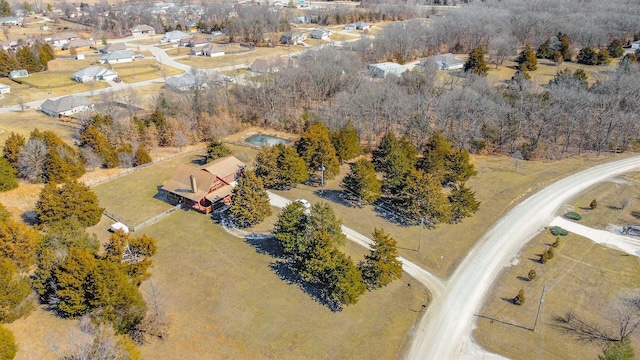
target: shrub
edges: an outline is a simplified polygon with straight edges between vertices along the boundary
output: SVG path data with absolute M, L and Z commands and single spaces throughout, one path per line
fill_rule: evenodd
M 547 254 L 549 259 L 550 259 L 554 258 L 555 254 L 554 253 L 553 247 L 549 247 L 546 251 Z
M 575 212 L 567 212 L 565 215 L 566 218 L 572 220 L 578 221 L 582 219 L 581 215 Z
M 540 263 L 545 264 L 549 259 L 549 255 L 547 251 L 546 251 L 541 254 L 540 255 Z
M 560 239 L 558 236 L 555 241 L 551 246 L 554 248 L 558 248 L 560 244 Z
M 550 230 L 551 234 L 555 236 L 566 236 L 568 235 L 568 231 L 558 226 L 553 226 L 555 227 L 551 227 Z
M 513 298 L 514 304 L 515 304 L 519 306 L 523 305 L 525 301 L 525 297 L 524 290 L 522 287 L 520 290 L 514 299 Z
M 592 210 L 597 208 L 597 200 L 595 199 L 593 199 L 590 204 L 589 206 Z
M 10 330 L 5 328 L 0 325 L 0 359 L 4 360 L 5 359 L 13 359 L 15 356 L 17 351 L 17 347 L 15 342 L 15 338 Z
M 527 277 L 529 281 L 533 281 L 536 277 L 537 275 L 536 271 L 532 269 L 532 270 L 529 271 Z

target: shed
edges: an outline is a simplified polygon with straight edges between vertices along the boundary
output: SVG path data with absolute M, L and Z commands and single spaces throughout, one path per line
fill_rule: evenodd
M 112 224 L 110 228 L 111 233 L 112 232 L 115 232 L 119 230 L 121 230 L 125 233 L 129 233 L 129 228 L 124 224 L 120 222 L 115 222 L 117 223 Z

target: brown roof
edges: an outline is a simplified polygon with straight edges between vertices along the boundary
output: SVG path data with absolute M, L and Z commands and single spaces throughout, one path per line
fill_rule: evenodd
M 241 161 L 233 156 L 229 156 L 212 161 L 201 168 L 221 178 L 224 178 L 239 171 L 245 167 L 245 164 Z
M 198 201 L 205 197 L 208 193 L 215 180 L 215 175 L 201 169 L 191 166 L 183 164 L 179 165 L 174 174 L 173 178 L 167 181 L 163 185 L 163 189 L 194 201 Z M 191 174 L 195 176 L 197 188 L 195 194 L 191 189 L 191 183 L 190 178 Z
M 233 186 L 229 185 L 224 185 L 224 186 L 206 195 L 206 199 L 207 199 L 213 203 L 223 199 L 227 196 L 232 193 L 233 189 Z

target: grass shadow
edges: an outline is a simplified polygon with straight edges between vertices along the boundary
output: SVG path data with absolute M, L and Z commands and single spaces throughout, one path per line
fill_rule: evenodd
M 631 211 L 631 215 L 635 218 L 640 220 L 640 211 Z
M 513 305 L 515 305 L 515 302 L 514 298 L 511 298 L 501 297 L 502 300 L 509 303 Z
M 584 211 L 589 211 L 593 210 L 592 208 L 588 207 L 580 207 L 578 208 Z
M 610 205 L 606 207 L 609 209 L 612 210 L 623 210 L 622 208 L 617 206 Z
M 338 190 L 317 190 L 313 193 L 317 196 L 321 198 L 332 202 L 341 205 L 348 207 L 355 207 L 355 205 L 345 199 L 342 194 L 342 191 Z
M 329 298 L 327 293 L 321 285 L 311 283 L 304 280 L 295 270 L 290 262 L 286 261 L 278 261 L 271 263 L 270 267 L 275 272 L 277 276 L 288 284 L 297 286 L 301 289 L 314 300 L 326 307 L 333 312 L 338 312 L 342 310 L 342 306 L 334 300 Z

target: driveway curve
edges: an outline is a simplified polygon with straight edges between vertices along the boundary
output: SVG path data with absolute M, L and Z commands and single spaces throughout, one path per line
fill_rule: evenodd
M 500 357 L 479 352 L 475 357 L 471 337 L 475 314 L 479 310 L 488 290 L 504 265 L 533 237 L 552 221 L 558 208 L 572 198 L 591 186 L 608 178 L 640 167 L 640 155 L 595 166 L 560 180 L 535 193 L 512 209 L 493 225 L 476 244 L 448 281 L 442 296 L 435 297 L 417 326 L 411 348 L 406 357 L 410 359 L 432 359 L 437 360 Z

